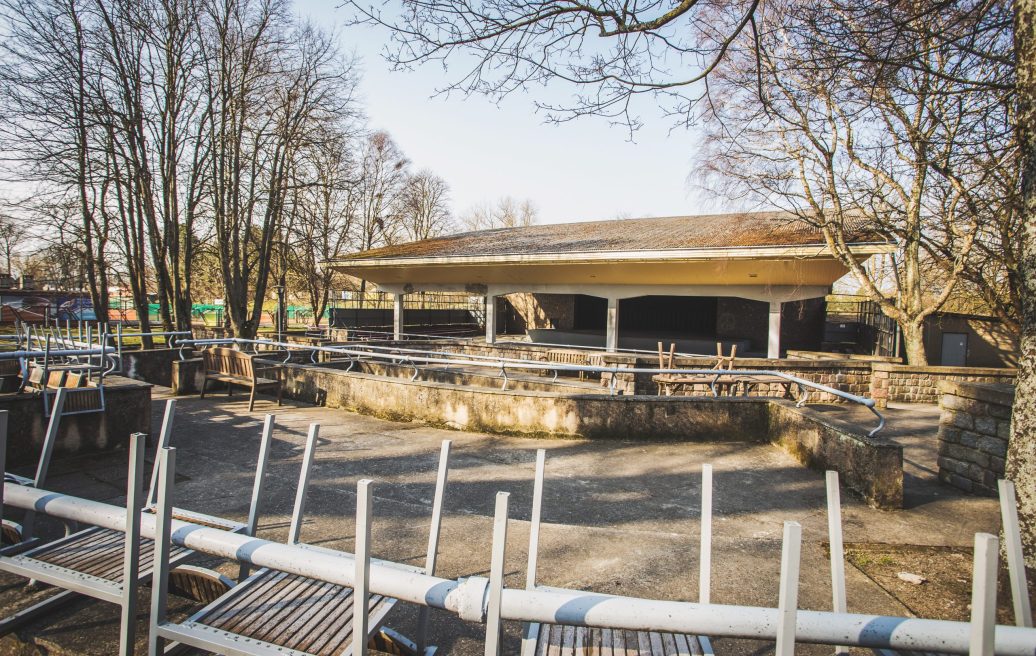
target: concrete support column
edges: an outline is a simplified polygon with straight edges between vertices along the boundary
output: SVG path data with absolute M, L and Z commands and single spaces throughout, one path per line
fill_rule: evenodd
M 485 298 L 485 317 L 486 339 L 486 344 L 492 344 L 496 342 L 496 296 L 487 294 Z
M 618 348 L 619 303 L 619 298 L 608 297 L 606 328 L 606 352 L 616 352 Z
M 394 295 L 393 324 L 393 335 L 395 340 L 400 340 L 404 329 L 404 304 L 405 294 L 399 293 Z
M 780 358 L 780 353 L 781 308 L 782 304 L 780 301 L 770 301 L 769 306 L 768 350 L 767 355 L 768 358 Z

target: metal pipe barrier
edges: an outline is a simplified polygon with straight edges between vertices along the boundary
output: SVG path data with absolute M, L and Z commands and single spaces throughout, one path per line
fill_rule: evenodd
M 711 385 L 713 396 L 718 396 L 715 384 L 721 378 L 744 376 L 775 376 L 801 387 L 826 393 L 865 407 L 878 418 L 878 425 L 867 433 L 868 438 L 876 436 L 886 425 L 885 417 L 878 411 L 874 400 L 859 396 L 775 370 L 762 370 L 742 369 L 726 370 L 686 368 L 670 369 L 590 365 L 579 365 L 483 356 L 439 357 L 417 354 L 437 352 L 409 349 L 405 358 L 417 371 L 417 363 L 428 364 L 459 365 L 475 367 L 492 367 L 500 370 L 504 379 L 504 390 L 507 384 L 507 370 L 568 371 L 612 374 L 611 389 L 615 393 L 616 375 L 621 374 L 675 374 L 709 376 L 715 377 Z M 402 353 L 395 355 L 350 347 L 336 346 L 306 346 L 269 340 L 252 340 L 237 338 L 223 338 L 202 340 L 183 340 L 179 342 L 181 350 L 180 357 L 184 359 L 183 348 L 189 345 L 237 345 L 264 346 L 305 351 L 316 351 L 348 356 L 397 361 L 403 360 Z
M 496 344 L 521 346 L 521 345 L 544 346 L 583 350 L 591 350 L 598 351 L 609 354 L 621 354 L 625 353 L 640 354 L 648 354 L 656 356 L 659 352 L 646 349 L 621 348 L 614 351 L 608 351 L 606 346 L 560 344 L 555 343 L 532 341 L 498 340 Z M 703 354 L 684 352 L 673 352 L 674 357 L 715 358 L 716 355 Z
M 545 590 L 503 589 L 499 613 L 503 620 L 604 627 L 774 641 L 781 618 L 777 608 L 668 601 L 605 595 L 553 588 Z M 796 642 L 960 654 L 969 653 L 972 628 L 971 623 L 937 620 L 818 611 L 798 610 L 794 621 Z M 347 553 L 279 543 L 176 520 L 172 521 L 172 543 L 207 554 L 351 587 L 355 577 L 355 556 Z M 449 611 L 468 621 L 486 622 L 488 578 L 470 577 L 455 581 L 427 575 L 388 561 L 374 560 L 370 569 L 370 592 L 420 605 Z M 124 532 L 126 528 L 125 508 L 8 482 L 4 487 L 3 503 L 60 519 L 77 521 Z M 995 653 L 1001 656 L 1032 656 L 1036 651 L 1036 629 L 1001 625 L 995 627 Z M 152 513 L 142 513 L 140 530 L 142 537 L 155 539 L 157 519 Z
M 514 346 L 549 346 L 557 348 L 574 348 L 580 350 L 593 350 L 611 353 L 643 353 L 655 355 L 659 352 L 642 348 L 625 348 L 609 351 L 607 346 L 576 346 L 572 344 L 556 344 L 549 342 L 531 342 L 508 340 L 498 340 L 496 344 Z M 435 340 L 453 340 L 464 339 L 460 336 L 448 335 L 424 335 L 420 333 L 399 333 L 400 338 L 417 338 Z M 366 335 L 382 335 L 387 336 L 386 341 L 391 341 L 397 334 L 390 331 L 371 331 L 364 329 L 339 329 L 354 333 Z M 704 353 L 690 353 L 675 351 L 673 355 L 683 358 L 715 358 L 715 356 Z

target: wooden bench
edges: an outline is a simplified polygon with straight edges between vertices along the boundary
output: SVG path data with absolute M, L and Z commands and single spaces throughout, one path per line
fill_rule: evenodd
M 92 365 L 71 364 L 52 366 L 42 366 L 32 362 L 28 369 L 28 376 L 23 386 L 42 396 L 44 402 L 45 416 L 50 417 L 52 410 L 52 400 L 56 391 L 60 389 L 67 390 L 63 412 L 66 415 L 100 412 L 105 409 L 103 375 L 91 380 L 90 371 L 97 368 Z
M 657 374 L 651 379 L 658 385 L 658 395 L 670 396 L 679 390 L 684 389 L 693 392 L 697 386 L 704 386 L 715 395 L 732 391 L 737 382 L 733 376 L 721 373 L 733 369 L 736 356 L 737 345 L 732 345 L 729 357 L 723 354 L 721 342 L 717 342 L 717 360 L 712 368 L 718 374 Z M 673 369 L 673 360 L 675 348 L 675 344 L 671 344 L 667 355 L 663 352 L 662 343 L 658 342 L 659 369 Z
M 760 374 L 758 375 L 745 375 L 737 377 L 735 381 L 740 388 L 740 391 L 743 396 L 750 396 L 759 386 L 767 386 L 767 391 L 771 391 L 775 386 L 781 389 L 781 398 L 794 398 L 792 392 L 793 388 L 798 388 L 800 404 L 806 399 L 807 393 L 803 386 L 793 381 L 774 375 L 768 375 Z
M 208 380 L 214 380 L 227 384 L 228 396 L 232 395 L 232 386 L 237 385 L 250 389 L 249 405 L 248 410 L 252 411 L 257 390 L 276 387 L 278 405 L 282 404 L 282 384 L 280 378 L 266 378 L 259 375 L 268 371 L 279 372 L 278 365 L 255 366 L 255 359 L 260 356 L 224 347 L 214 347 L 202 351 L 205 372 L 200 397 L 204 399 Z

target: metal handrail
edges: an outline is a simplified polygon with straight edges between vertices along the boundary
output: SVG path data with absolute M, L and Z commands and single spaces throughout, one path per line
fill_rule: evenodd
M 725 370 L 690 368 L 671 369 L 592 365 L 577 365 L 505 358 L 485 359 L 492 356 L 463 357 L 467 359 L 422 356 L 414 354 L 406 356 L 412 363 L 461 365 L 465 366 L 521 369 L 545 371 L 570 371 L 590 373 L 609 373 L 615 376 L 619 374 L 676 374 L 724 377 L 741 376 L 776 376 L 802 387 L 820 391 L 866 407 L 878 418 L 878 425 L 868 433 L 868 437 L 875 437 L 886 425 L 885 417 L 878 411 L 874 400 L 846 392 L 776 370 Z M 401 359 L 399 352 L 395 355 L 374 352 L 339 346 L 306 346 L 269 340 L 251 340 L 239 338 L 222 338 L 203 340 L 181 340 L 180 345 L 180 358 L 184 359 L 183 347 L 187 345 L 210 345 L 225 344 L 273 346 L 279 348 L 320 351 L 343 355 L 397 361 Z M 718 394 L 713 384 L 712 390 L 714 397 Z M 406 350 L 421 352 L 415 348 Z
M 504 588 L 499 608 L 502 620 L 601 627 L 774 641 L 781 612 L 780 608 L 670 601 L 600 594 L 559 588 L 531 589 Z M 794 609 L 794 638 L 796 642 L 931 652 L 967 654 L 971 645 L 972 623 L 965 622 Z M 330 549 L 313 550 L 302 545 L 280 543 L 173 519 L 170 539 L 174 545 L 224 558 L 348 587 L 355 584 L 355 555 Z M 446 610 L 468 621 L 485 622 L 488 580 L 478 575 L 451 581 L 387 561 L 370 561 L 370 592 L 416 604 Z M 122 532 L 126 530 L 125 508 L 6 481 L 3 498 L 6 505 L 42 513 L 57 519 L 78 521 Z M 994 653 L 1000 656 L 1031 656 L 1036 646 L 1036 629 L 997 624 L 994 634 Z M 155 540 L 158 519 L 153 513 L 143 513 L 140 519 L 140 536 Z

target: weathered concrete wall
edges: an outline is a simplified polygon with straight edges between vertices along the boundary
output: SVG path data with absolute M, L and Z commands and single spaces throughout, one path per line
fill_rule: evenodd
M 482 387 L 489 389 L 504 389 L 505 383 L 504 378 L 497 372 L 490 370 L 480 373 L 462 370 L 424 366 L 418 368 L 416 380 L 454 385 Z M 536 372 L 521 370 L 522 378 L 517 378 L 513 375 L 506 380 L 506 391 L 534 391 L 555 393 L 596 394 L 608 394 L 609 390 L 602 388 L 587 389 L 585 385 L 577 387 L 571 384 L 566 388 L 566 379 L 559 377 L 555 383 L 550 378 L 540 381 L 538 377 L 531 379 L 527 376 Z M 352 371 L 409 381 L 414 378 L 415 368 L 411 365 L 367 361 L 354 364 Z M 339 361 L 324 365 L 342 371 L 349 369 L 348 362 Z
M 391 378 L 324 366 L 285 365 L 286 395 L 297 400 L 398 420 L 417 420 L 459 429 L 497 433 L 592 438 L 706 440 L 711 441 L 773 441 L 809 467 L 839 469 L 846 484 L 876 506 L 887 508 L 902 506 L 902 449 L 893 443 L 850 434 L 814 420 L 785 402 L 749 397 L 730 398 L 582 395 L 523 390 L 509 391 L 425 381 L 410 382 L 407 377 Z
M 766 441 L 766 403 L 747 399 L 730 400 L 614 397 L 596 394 L 572 395 L 523 390 L 508 391 L 384 377 L 317 366 L 287 365 L 285 395 L 298 400 L 399 420 L 418 420 L 459 429 L 500 433 L 593 438 Z
M 1009 385 L 943 381 L 938 385 L 942 394 L 939 405 L 942 411 L 939 430 L 939 478 L 943 482 L 966 491 L 993 496 L 997 495 L 997 480 L 1004 477 L 1014 395 L 1014 388 Z
M 902 447 L 888 440 L 851 434 L 814 416 L 807 416 L 805 411 L 786 401 L 773 401 L 770 405 L 769 435 L 771 440 L 808 467 L 819 470 L 837 470 L 843 484 L 859 493 L 873 506 L 892 509 L 903 507 L 903 458 Z
M 172 386 L 172 376 L 173 362 L 180 359 L 180 349 L 147 349 L 149 350 L 123 351 L 123 375 L 128 378 L 162 386 Z M 189 349 L 186 357 L 190 357 Z
M 106 408 L 104 412 L 62 416 L 59 426 L 59 437 L 55 447 L 55 455 L 72 454 L 118 449 L 126 445 L 132 433 L 141 432 L 151 435 L 151 385 L 117 376 L 106 377 L 105 392 Z M 0 410 L 7 410 L 9 414 L 7 456 L 8 467 L 34 466 L 38 461 L 49 420 L 43 413 L 43 401 L 39 396 L 29 393 L 16 394 L 0 394 Z
M 183 361 L 175 360 L 171 363 L 171 375 L 170 386 L 174 395 L 181 395 L 199 393 L 201 388 L 204 372 L 202 358 L 192 358 Z
M 924 403 L 934 404 L 939 402 L 941 394 L 939 387 L 940 381 L 1013 384 L 1017 375 L 1017 370 L 1004 368 L 952 367 L 934 366 L 922 367 L 881 363 L 872 363 L 873 377 L 869 394 L 882 408 L 889 402 Z

